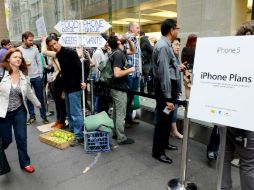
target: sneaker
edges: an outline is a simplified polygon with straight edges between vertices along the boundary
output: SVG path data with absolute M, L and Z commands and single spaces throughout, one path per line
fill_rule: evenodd
M 216 160 L 217 160 L 217 157 L 214 151 L 207 151 L 207 157 L 209 161 Z
M 35 122 L 36 120 L 36 118 L 34 117 L 30 117 L 27 122 L 27 125 L 29 125 Z
M 46 119 L 48 118 L 43 118 L 42 121 L 43 119 L 43 124 L 48 124 L 50 122 Z
M 46 112 L 46 116 L 48 117 L 54 115 L 54 111 L 48 111 L 50 112 Z
M 129 138 L 126 139 L 126 140 L 119 143 L 117 144 L 122 145 L 124 145 L 136 143 L 135 142 L 133 139 Z
M 80 145 L 84 145 L 84 138 L 79 139 L 75 138 L 70 144 L 71 147 L 74 147 Z

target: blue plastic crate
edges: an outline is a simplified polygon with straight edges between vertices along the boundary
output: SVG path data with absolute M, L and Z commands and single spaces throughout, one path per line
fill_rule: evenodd
M 110 133 L 106 132 L 99 131 L 95 131 L 93 132 L 84 132 L 84 148 L 87 153 L 100 152 L 110 151 L 110 147 L 109 143 Z

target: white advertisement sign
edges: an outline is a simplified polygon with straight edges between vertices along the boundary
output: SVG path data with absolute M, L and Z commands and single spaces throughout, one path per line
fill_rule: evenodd
M 102 33 L 109 29 L 111 26 L 110 24 L 103 19 L 89 19 L 87 20 L 69 20 L 59 21 L 56 26 L 55 24 L 55 29 L 60 33 L 64 34 L 71 33 Z
M 59 43 L 64 46 L 69 47 L 77 47 L 81 46 L 90 47 L 104 47 L 106 43 L 106 41 L 101 35 L 97 34 L 82 34 L 84 35 L 76 34 L 63 34 L 59 40 Z
M 37 32 L 39 37 L 43 36 L 47 36 L 47 32 L 45 24 L 44 19 L 45 18 L 41 17 L 40 18 L 36 20 L 36 24 Z
M 254 36 L 232 36 L 228 37 L 198 38 L 196 49 L 193 73 L 193 85 L 191 89 L 188 117 L 195 119 L 219 124 L 254 131 L 253 123 L 254 113 L 254 69 L 253 52 Z

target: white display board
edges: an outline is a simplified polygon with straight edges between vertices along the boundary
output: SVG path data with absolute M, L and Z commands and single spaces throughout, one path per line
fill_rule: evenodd
M 46 26 L 44 21 L 44 17 L 40 17 L 40 18 L 36 20 L 36 24 L 37 32 L 39 37 L 43 36 L 47 36 L 47 33 Z
M 193 84 L 191 90 L 188 117 L 191 118 L 233 127 L 254 131 L 253 121 L 254 117 L 254 61 L 253 56 L 254 36 L 231 36 L 227 37 L 198 38 L 197 42 L 193 73 Z

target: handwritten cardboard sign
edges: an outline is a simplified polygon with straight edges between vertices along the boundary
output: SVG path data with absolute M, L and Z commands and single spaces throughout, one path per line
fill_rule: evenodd
M 44 20 L 43 16 L 42 18 L 41 16 L 40 18 L 36 20 L 36 24 L 37 32 L 39 37 L 43 36 L 47 36 L 47 32 L 46 27 Z
M 110 24 L 103 19 L 89 19 L 85 20 L 67 20 L 58 22 L 55 28 L 58 32 L 63 34 L 74 33 L 102 33 L 109 29 L 111 26 Z
M 104 47 L 106 43 L 106 41 L 101 35 L 97 34 L 82 34 L 84 35 L 78 34 L 63 34 L 59 40 L 59 43 L 64 46 L 69 47 L 77 47 L 81 46 L 90 47 Z

